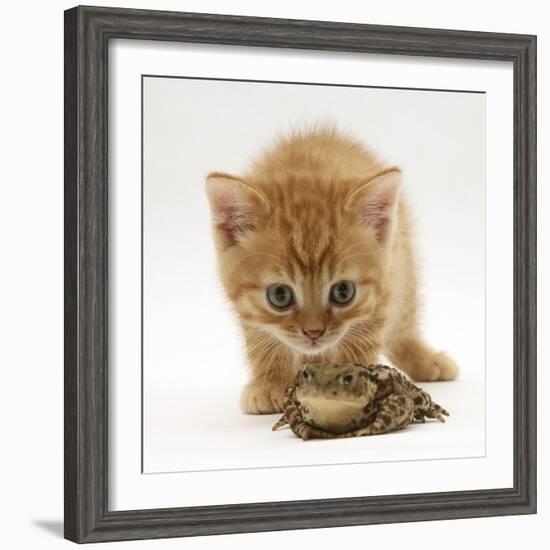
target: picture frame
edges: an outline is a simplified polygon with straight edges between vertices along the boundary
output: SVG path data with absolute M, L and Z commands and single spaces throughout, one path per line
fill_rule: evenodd
M 327 527 L 536 513 L 536 36 L 342 23 L 94 7 L 78 7 L 65 11 L 65 165 L 64 169 L 65 231 L 65 353 L 64 357 L 65 537 L 77 543 Z M 514 266 L 513 451 L 513 488 L 293 501 L 113 511 L 108 509 L 109 467 L 109 404 L 108 385 L 109 363 L 109 260 L 108 117 L 109 41 L 115 38 L 261 47 L 504 61 L 513 63 L 514 152 L 513 257 Z

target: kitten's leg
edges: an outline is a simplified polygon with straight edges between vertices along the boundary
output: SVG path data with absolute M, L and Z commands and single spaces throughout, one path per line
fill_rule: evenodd
M 253 378 L 244 388 L 241 397 L 240 403 L 242 411 L 246 414 L 270 414 L 283 412 L 283 396 L 286 385 L 267 383 L 261 378 Z
M 248 384 L 243 389 L 240 402 L 242 411 L 247 414 L 269 414 L 282 412 L 285 389 L 293 383 L 297 370 L 292 361 L 293 357 L 284 345 L 260 332 L 245 327 L 249 363 L 251 370 L 251 378 Z
M 455 379 L 459 371 L 457 364 L 450 356 L 443 352 L 436 352 L 427 345 L 417 336 L 408 336 L 399 335 L 384 344 L 389 358 L 395 365 L 409 375 L 413 380 L 422 381 L 451 380 Z

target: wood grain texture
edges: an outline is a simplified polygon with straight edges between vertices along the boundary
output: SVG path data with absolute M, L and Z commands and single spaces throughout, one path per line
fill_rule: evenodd
M 536 509 L 536 44 L 535 36 L 414 28 L 121 9 L 80 7 L 65 11 L 65 435 L 65 537 L 76 542 L 90 542 L 261 531 L 534 513 Z M 109 512 L 108 505 L 108 110 L 107 54 L 109 38 L 123 38 L 218 44 L 500 60 L 513 62 L 514 70 L 514 487 L 506 489 L 406 495 Z

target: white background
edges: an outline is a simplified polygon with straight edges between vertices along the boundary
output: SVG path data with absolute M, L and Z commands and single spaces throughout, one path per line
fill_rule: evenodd
M 4 260 L 2 274 L 2 364 L 4 376 L 1 404 L 4 435 L 2 458 L 2 538 L 8 548 L 35 547 L 52 548 L 70 545 L 59 538 L 62 509 L 62 111 L 62 9 L 72 5 L 66 2 L 12 4 L 3 14 L 10 24 L 2 36 L 4 75 L 12 76 L 2 89 L 2 136 L 4 151 L 1 168 L 4 195 L 0 204 L 0 219 Z M 260 5 L 242 1 L 148 2 L 132 1 L 106 4 L 243 14 L 496 31 L 539 33 L 539 98 L 548 88 L 548 72 L 541 69 L 548 58 L 550 27 L 539 2 L 508 3 L 459 2 L 454 5 L 423 1 L 410 5 L 406 1 L 365 6 L 353 1 L 316 5 L 306 2 L 282 2 Z M 543 522 L 546 515 L 547 478 L 542 470 L 539 474 L 539 516 L 482 519 L 207 538 L 131 543 L 134 547 L 189 548 L 252 547 L 278 548 L 282 545 L 351 544 L 361 540 L 393 547 L 406 542 L 409 548 L 425 547 L 426 542 L 451 549 L 477 543 L 484 535 L 501 548 L 511 548 L 549 532 Z M 547 172 L 542 154 L 547 143 L 548 115 L 543 103 L 539 107 L 539 181 L 544 181 Z M 548 414 L 544 403 L 539 404 L 540 456 L 546 443 L 541 434 Z M 543 370 L 544 358 L 539 354 L 539 394 L 548 389 Z M 540 209 L 549 207 L 541 185 L 539 197 Z M 540 347 L 545 340 L 540 319 Z M 25 21 L 25 33 L 22 28 L 17 21 Z
M 216 81 L 145 77 L 144 86 L 144 472 L 158 472 L 394 460 L 485 455 L 485 94 L 328 86 Z M 218 280 L 204 181 L 207 173 L 215 170 L 238 174 L 245 170 L 247 162 L 279 133 L 305 127 L 319 121 L 332 121 L 380 153 L 389 163 L 399 165 L 404 173 L 404 193 L 408 196 L 416 223 L 415 238 L 420 259 L 425 336 L 436 348 L 444 347 L 461 365 L 460 381 L 430 386 L 433 398 L 451 411 L 452 417 L 445 426 L 429 423 L 411 435 L 403 431 L 393 437 L 298 446 L 287 430 L 271 433 L 270 427 L 280 415 L 251 418 L 239 413 L 238 394 L 247 377 L 242 336 Z M 511 194 L 511 180 L 498 179 L 497 195 L 490 195 L 496 205 L 504 192 Z M 117 203 L 128 208 L 124 191 Z M 220 47 L 205 47 L 217 57 Z M 127 133 L 120 130 L 123 142 L 128 143 Z M 308 66 L 322 60 L 313 56 Z M 139 364 L 135 365 L 135 375 L 139 377 Z

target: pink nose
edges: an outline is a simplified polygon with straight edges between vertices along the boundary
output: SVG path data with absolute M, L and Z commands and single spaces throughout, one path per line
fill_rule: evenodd
M 303 329 L 303 333 L 307 336 L 313 340 L 320 338 L 324 333 L 326 329 L 322 328 L 324 329 L 314 329 L 316 330 Z

